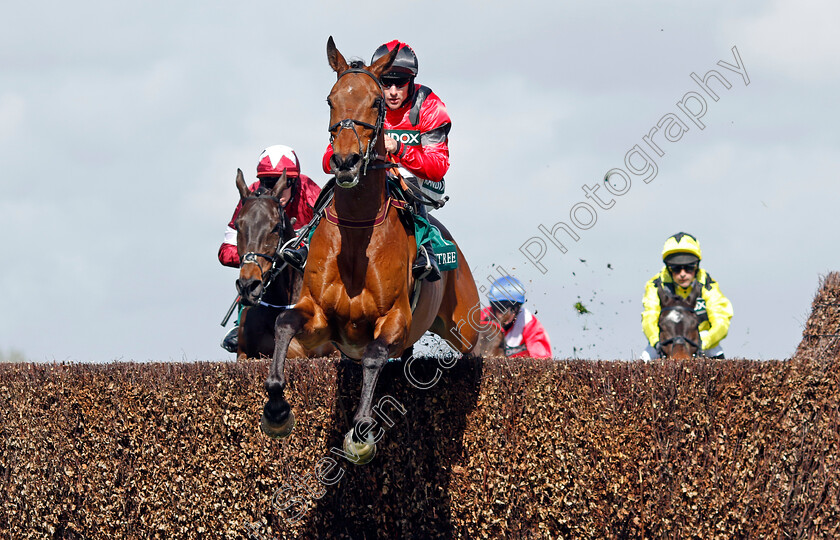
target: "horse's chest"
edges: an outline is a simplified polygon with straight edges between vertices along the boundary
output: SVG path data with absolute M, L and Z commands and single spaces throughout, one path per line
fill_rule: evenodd
M 342 352 L 352 358 L 361 359 L 368 343 L 373 340 L 374 325 L 370 321 L 364 320 L 347 320 L 340 323 L 337 317 L 333 322 L 333 340 L 339 347 Z
M 320 304 L 324 310 L 324 314 L 341 336 L 346 339 L 352 341 L 365 338 L 369 338 L 373 331 L 373 327 L 378 319 L 388 313 L 388 309 L 380 309 L 372 294 L 368 291 L 364 290 L 352 296 L 342 287 L 333 287 L 330 292 L 322 297 Z

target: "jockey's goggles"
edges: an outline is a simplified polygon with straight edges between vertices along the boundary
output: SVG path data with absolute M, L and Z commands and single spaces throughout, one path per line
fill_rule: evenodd
M 668 265 L 669 271 L 673 274 L 677 274 L 684 269 L 687 273 L 696 273 L 698 266 L 695 264 L 684 264 L 680 265 L 678 264 L 676 265 Z
M 516 307 L 520 306 L 520 304 L 516 302 L 510 301 L 494 301 L 489 304 L 493 310 L 498 313 L 504 313 L 512 310 Z
M 281 176 L 275 176 L 264 176 L 259 178 L 261 186 L 265 187 L 267 189 L 273 189 L 277 183 Z M 295 184 L 297 177 L 293 176 L 287 176 L 287 187 L 291 187 Z
M 380 77 L 380 82 L 385 89 L 395 86 L 398 88 L 402 88 L 409 84 L 411 80 L 411 76 L 402 74 L 398 74 L 390 73 Z

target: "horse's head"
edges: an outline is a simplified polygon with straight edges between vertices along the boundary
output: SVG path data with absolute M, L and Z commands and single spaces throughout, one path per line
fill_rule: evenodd
M 660 286 L 658 292 L 661 307 L 659 319 L 660 340 L 659 345 L 662 356 L 678 360 L 684 360 L 701 353 L 699 328 L 700 320 L 694 309 L 696 301 L 701 292 L 699 287 L 695 286 L 687 299 L 681 297 L 666 290 L 664 286 Z
M 337 80 L 327 99 L 330 109 L 330 131 L 333 154 L 329 162 L 339 187 L 350 188 L 358 183 L 360 175 L 365 174 L 369 162 L 383 159 L 384 143 L 382 128 L 385 112 L 385 105 L 379 78 L 390 66 L 398 52 L 397 47 L 377 60 L 369 67 L 358 60 L 348 64 L 330 36 L 327 45 L 327 54 L 330 66 L 337 74 Z
M 478 340 L 473 350 L 473 354 L 484 358 L 491 357 L 505 357 L 504 342 L 504 331 L 499 325 L 493 322 L 482 322 L 479 328 Z
M 285 172 L 271 189 L 261 187 L 252 192 L 245 183 L 242 171 L 237 170 L 236 185 L 241 198 L 242 206 L 236 220 L 237 238 L 237 247 L 240 259 L 240 275 L 235 284 L 244 305 L 253 305 L 259 302 L 264 292 L 282 241 L 291 237 L 294 233 L 291 223 L 280 202 L 280 195 L 288 184 Z

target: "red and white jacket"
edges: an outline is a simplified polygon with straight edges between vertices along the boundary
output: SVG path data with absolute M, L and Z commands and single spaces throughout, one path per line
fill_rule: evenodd
M 541 322 L 526 308 L 522 307 L 513 324 L 505 333 L 505 349 L 507 357 L 551 358 L 552 354 L 549 338 Z M 481 311 L 482 322 L 496 322 L 491 313 L 491 308 L 487 307 Z
M 285 210 L 288 216 L 296 219 L 293 227 L 296 231 L 310 222 L 313 217 L 313 208 L 321 189 L 315 182 L 305 175 L 300 175 L 292 190 L 293 194 L 286 206 Z M 224 240 L 218 251 L 218 258 L 222 265 L 239 268 L 240 261 L 237 249 L 237 232 L 235 228 L 235 222 L 243 204 L 240 200 L 226 229 Z M 259 187 L 260 181 L 250 184 L 249 188 L 252 192 Z
M 401 108 L 394 110 L 387 108 L 384 123 L 385 136 L 393 137 L 398 143 L 397 151 L 392 155 L 399 164 L 419 178 L 440 182 L 450 167 L 449 159 L 448 136 L 451 126 L 451 121 L 443 101 L 428 87 L 417 85 L 414 94 Z M 333 154 L 332 144 L 328 146 L 322 160 L 323 171 L 328 174 L 333 174 L 330 165 L 330 159 Z

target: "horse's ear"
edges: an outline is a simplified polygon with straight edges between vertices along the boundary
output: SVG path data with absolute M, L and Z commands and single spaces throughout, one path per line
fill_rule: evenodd
M 657 288 L 657 294 L 660 302 L 660 306 L 663 307 L 666 305 L 667 300 L 668 296 L 662 284 L 660 284 Z
M 348 69 L 348 65 L 343 55 L 338 50 L 335 45 L 333 38 L 330 36 L 327 43 L 327 55 L 329 64 L 335 72 L 339 75 Z
M 251 192 L 245 182 L 243 173 L 242 173 L 241 169 L 237 169 L 236 186 L 239 192 L 241 200 L 251 196 Z
M 693 285 L 692 290 L 687 299 L 689 306 L 693 309 L 696 304 L 697 299 L 702 293 L 702 287 L 699 282 L 695 280 Z
M 377 79 L 390 68 L 399 51 L 399 47 L 395 47 L 389 53 L 384 55 L 370 65 L 369 70 Z
M 274 186 L 270 191 L 270 195 L 274 197 L 279 198 L 282 193 L 288 186 L 288 180 L 286 170 L 284 166 L 283 172 L 281 176 L 277 181 Z
M 676 295 L 672 295 L 665 287 L 664 284 L 660 284 L 657 289 L 658 296 L 660 301 L 660 308 L 668 307 L 675 304 L 677 300 Z

